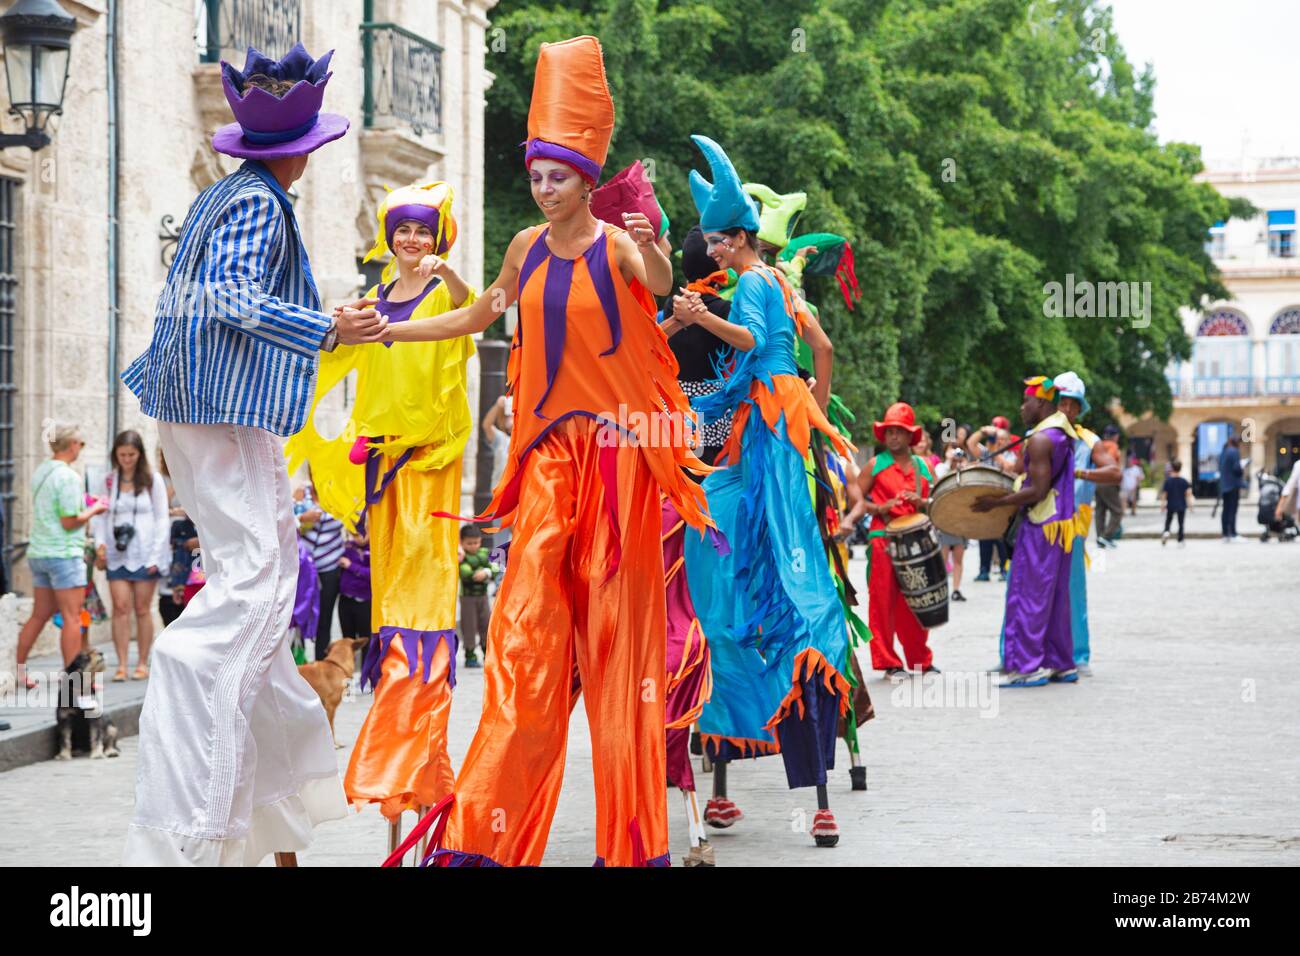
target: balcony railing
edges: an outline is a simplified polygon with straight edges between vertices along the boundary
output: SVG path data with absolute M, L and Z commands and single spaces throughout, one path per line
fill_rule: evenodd
M 301 38 L 302 0 L 197 0 L 197 21 L 196 38 L 201 62 L 216 63 L 224 59 L 242 69 L 248 48 L 252 46 L 267 55 L 279 59 Z
M 1225 376 L 1193 378 L 1191 382 L 1191 392 L 1189 397 L 1244 397 L 1255 393 L 1252 376 Z
M 1265 378 L 1265 392 L 1269 394 L 1300 394 L 1300 375 L 1270 375 Z
M 387 127 L 395 125 L 409 126 L 416 135 L 442 132 L 442 47 L 392 23 L 363 23 L 362 28 L 363 60 L 365 83 L 363 111 L 366 128 Z

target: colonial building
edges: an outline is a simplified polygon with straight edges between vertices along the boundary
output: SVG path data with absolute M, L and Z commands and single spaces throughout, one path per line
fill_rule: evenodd
M 1184 462 L 1184 476 L 1195 481 L 1198 495 L 1213 495 L 1217 481 L 1217 456 L 1230 430 L 1243 439 L 1242 458 L 1250 461 L 1252 477 L 1266 470 L 1284 477 L 1300 459 L 1300 260 L 1297 256 L 1297 212 L 1300 208 L 1300 157 L 1247 162 L 1234 169 L 1218 168 L 1200 176 L 1227 196 L 1244 197 L 1259 210 L 1255 218 L 1216 223 L 1207 239 L 1207 249 L 1221 271 L 1231 299 L 1207 304 L 1203 311 L 1183 313 L 1186 332 L 1195 341 L 1192 359 L 1167 370 L 1174 397 L 1174 411 L 1166 423 L 1147 417 L 1137 422 L 1129 418 L 1127 431 L 1137 447 L 1159 462 L 1176 456 Z
M 64 10 L 77 17 L 63 115 L 51 121 L 52 145 L 35 153 L 24 147 L 0 151 L 0 490 L 9 519 L 7 545 L 26 540 L 30 474 L 49 451 L 42 439 L 44 422 L 79 423 L 88 441 L 78 467 L 104 470 L 113 433 L 125 428 L 139 428 L 152 448 L 155 432 L 117 375 L 151 340 L 154 304 L 175 248 L 175 233 L 197 193 L 239 164 L 212 151 L 209 136 L 231 118 L 220 84 L 219 60 L 242 66 L 248 45 L 278 58 L 299 38 L 314 56 L 335 49 L 325 108 L 352 119 L 350 135 L 315 152 L 305 177 L 294 188 L 296 208 L 321 294 L 327 304 L 352 299 L 365 285 L 359 260 L 374 240 L 374 210 L 385 188 L 423 179 L 445 179 L 455 186 L 460 237 L 450 259 L 467 281 L 481 288 L 483 277 L 483 122 L 485 93 L 493 77 L 485 68 L 485 33 L 491 0 L 61 0 Z M 466 507 L 474 490 L 475 468 L 465 468 Z M 471 401 L 477 403 L 479 364 L 471 363 Z M 26 590 L 25 564 L 14 568 L 17 587 Z M 334 407 L 341 410 L 348 397 L 346 382 Z M 467 454 L 476 455 L 477 430 Z M 5 129 L 21 130 L 12 117 Z

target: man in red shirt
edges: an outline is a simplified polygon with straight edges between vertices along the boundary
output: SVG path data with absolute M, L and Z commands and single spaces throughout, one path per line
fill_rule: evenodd
M 913 408 L 900 401 L 887 410 L 884 420 L 874 423 L 875 440 L 884 444 L 887 450 L 871 457 L 857 479 L 859 499 L 846 518 L 845 526 L 851 528 L 864 513 L 872 516 L 868 565 L 870 646 L 873 668 L 892 678 L 906 670 L 895 650 L 896 635 L 910 670 L 937 673 L 928 644 L 928 631 L 922 627 L 901 593 L 886 546 L 885 528 L 890 520 L 924 510 L 928 505 L 932 476 L 926 463 L 909 449 L 920 441 L 923 429 L 915 424 Z

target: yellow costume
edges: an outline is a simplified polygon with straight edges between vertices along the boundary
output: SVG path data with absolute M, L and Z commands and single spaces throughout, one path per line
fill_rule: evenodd
M 459 511 L 461 457 L 473 424 L 467 395 L 467 361 L 476 352 L 471 336 L 442 341 L 344 346 L 322 356 L 313 408 L 306 427 L 288 442 L 291 471 L 308 461 L 320 505 L 354 531 L 363 518 L 370 537 L 372 594 L 371 638 L 362 672 L 362 688 L 371 683 L 376 696 L 357 740 L 343 784 L 353 804 L 380 802 L 383 815 L 393 820 L 404 810 L 432 804 L 451 791 L 453 776 L 446 750 L 446 730 L 455 678 L 458 525 L 433 513 Z M 380 236 L 368 259 L 387 251 L 398 223 L 412 219 L 430 225 L 436 237 L 433 251 L 443 256 L 455 238 L 450 187 L 442 182 L 392 191 L 379 211 Z M 396 264 L 389 264 L 382 283 L 368 292 L 391 322 L 427 318 L 468 304 L 476 298 L 472 290 L 463 302 L 453 302 L 444 283 L 435 278 L 416 301 L 391 303 L 387 298 Z M 355 369 L 358 397 L 341 435 L 327 439 L 316 430 L 316 411 L 322 399 Z

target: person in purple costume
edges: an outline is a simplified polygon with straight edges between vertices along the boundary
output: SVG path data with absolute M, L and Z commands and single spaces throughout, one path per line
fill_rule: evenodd
M 1077 682 L 1078 675 L 1074 667 L 1069 594 L 1070 557 L 1075 537 L 1073 443 L 1077 437 L 1067 418 L 1055 409 L 1056 387 L 1050 378 L 1038 376 L 1026 380 L 1025 398 L 1019 413 L 1029 430 L 1025 450 L 1025 470 L 1022 483 L 1010 494 L 982 496 L 972 507 L 979 513 L 1010 504 L 1022 509 L 1012 557 L 1013 573 L 1007 588 L 1005 615 L 1005 663 L 1007 672 L 1001 687 L 1037 687 L 1052 682 Z
M 339 616 L 344 638 L 372 637 L 371 616 L 371 579 L 369 539 L 363 534 L 354 534 L 350 539 L 341 561 L 342 571 L 340 582 Z

